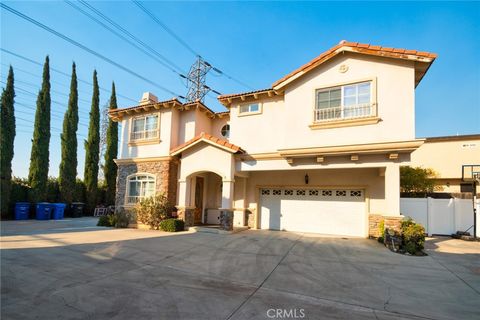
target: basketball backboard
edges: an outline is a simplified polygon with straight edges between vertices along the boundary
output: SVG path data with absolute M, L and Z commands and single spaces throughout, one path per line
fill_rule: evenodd
M 475 182 L 480 182 L 480 165 L 462 165 L 462 181 L 468 182 L 472 182 L 477 181 Z

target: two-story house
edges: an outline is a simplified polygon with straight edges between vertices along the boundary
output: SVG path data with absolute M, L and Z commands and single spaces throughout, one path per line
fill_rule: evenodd
M 227 108 L 227 112 L 216 113 L 200 102 L 184 104 L 175 99 L 159 102 L 151 94 L 145 94 L 138 106 L 110 111 L 111 118 L 122 123 L 120 154 L 117 160 L 118 172 L 116 206 L 131 207 L 141 198 L 164 192 L 177 206 L 179 215 L 188 224 L 221 224 L 226 227 L 247 225 L 254 228 L 366 237 L 378 233 L 378 223 L 383 219 L 387 225 L 398 224 L 400 217 L 399 167 L 410 162 L 410 154 L 424 142 L 415 138 L 415 89 L 435 59 L 435 54 L 413 50 L 397 49 L 342 41 L 331 49 L 277 81 L 269 89 L 219 96 L 218 100 Z

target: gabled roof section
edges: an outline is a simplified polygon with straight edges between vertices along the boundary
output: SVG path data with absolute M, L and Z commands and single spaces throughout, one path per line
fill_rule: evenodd
M 204 142 L 212 145 L 231 153 L 245 153 L 240 147 L 230 143 L 226 140 L 218 138 L 206 133 L 202 132 L 197 136 L 173 149 L 170 151 L 170 155 L 173 156 L 177 155 L 199 143 Z
M 377 45 L 363 44 L 356 42 L 348 42 L 343 40 L 337 45 L 333 47 L 299 68 L 290 73 L 281 79 L 272 84 L 272 88 L 275 90 L 281 90 L 288 84 L 302 76 L 322 64 L 336 56 L 344 52 L 351 52 L 368 55 L 407 60 L 411 60 L 419 63 L 415 65 L 415 87 L 420 82 L 426 72 L 437 56 L 436 54 L 422 51 L 402 49 L 398 48 L 383 47 Z
M 177 98 L 171 98 L 173 99 L 163 101 L 144 104 L 139 104 L 139 105 L 126 108 L 109 110 L 108 114 L 110 118 L 114 121 L 121 121 L 122 117 L 132 115 L 151 112 L 157 110 L 165 108 L 175 108 L 181 111 L 185 110 L 189 110 L 197 108 L 204 112 L 211 118 L 220 117 L 218 118 L 224 117 L 226 112 L 216 112 L 212 110 L 200 101 L 185 103 L 180 102 Z
M 228 108 L 233 101 L 249 102 L 257 100 L 261 98 L 265 98 L 283 95 L 283 92 L 279 92 L 272 89 L 263 89 L 259 90 L 241 93 L 222 95 L 217 97 L 218 101 Z

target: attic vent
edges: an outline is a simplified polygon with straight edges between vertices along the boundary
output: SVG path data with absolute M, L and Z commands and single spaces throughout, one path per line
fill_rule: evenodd
M 153 94 L 149 92 L 144 92 L 140 101 L 140 105 L 152 103 L 154 103 L 158 102 L 158 98 Z

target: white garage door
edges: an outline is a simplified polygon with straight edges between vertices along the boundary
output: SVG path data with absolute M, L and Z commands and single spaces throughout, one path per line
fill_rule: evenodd
M 364 191 L 360 190 L 336 189 L 298 189 L 276 188 L 266 188 L 260 190 L 261 224 L 262 229 L 280 230 L 317 233 L 338 235 L 357 236 L 366 236 L 366 230 L 367 224 Z

